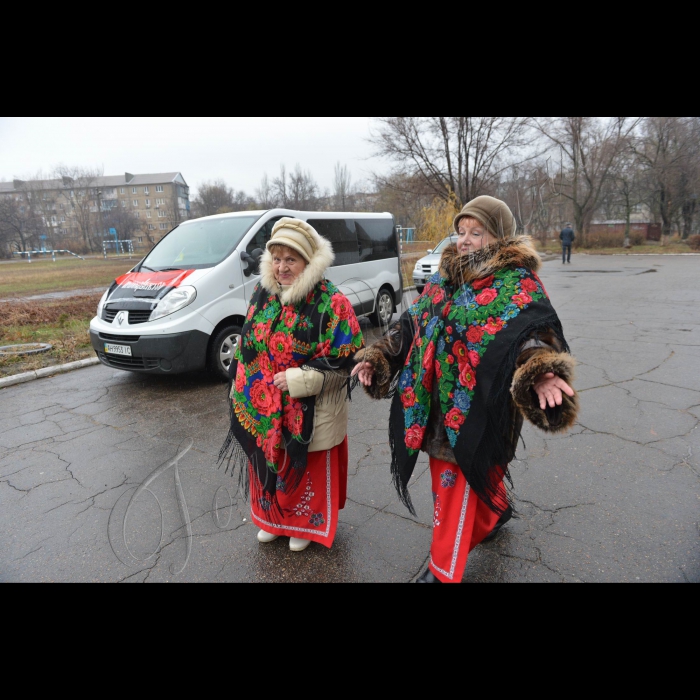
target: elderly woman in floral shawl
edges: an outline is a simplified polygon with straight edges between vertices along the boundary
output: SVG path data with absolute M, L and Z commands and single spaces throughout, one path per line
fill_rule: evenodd
M 508 466 L 513 459 L 525 417 L 545 432 L 562 432 L 574 425 L 579 400 L 571 387 L 574 365 L 560 323 L 538 274 L 541 262 L 528 237 L 516 235 L 516 221 L 503 201 L 482 196 L 468 204 L 454 222 L 459 241 L 444 253 L 439 273 L 432 278 L 419 299 L 381 341 L 359 355 L 354 372 L 373 398 L 393 397 L 389 433 L 393 453 L 392 474 L 402 501 L 415 515 L 407 487 L 420 451 L 429 453 L 434 497 L 434 526 L 430 565 L 418 583 L 461 583 L 470 551 L 497 532 L 514 514 L 503 480 L 510 480 Z
M 350 302 L 323 276 L 335 259 L 331 244 L 304 221 L 285 217 L 276 224 L 261 263 L 261 281 L 254 293 L 231 372 L 231 430 L 221 453 L 221 460 L 238 467 L 245 491 L 251 498 L 253 520 L 260 529 L 258 541 L 266 545 L 281 536 L 289 537 L 291 551 L 302 552 L 314 541 L 330 549 L 335 539 L 339 510 L 345 507 L 349 458 L 347 441 L 349 377 L 356 353 L 364 346 L 361 329 Z

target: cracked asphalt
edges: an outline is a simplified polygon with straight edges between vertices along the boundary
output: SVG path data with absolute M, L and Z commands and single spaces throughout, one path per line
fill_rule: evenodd
M 358 391 L 351 407 L 349 501 L 332 551 L 313 545 L 303 554 L 291 554 L 286 539 L 260 547 L 246 505 L 236 497 L 236 483 L 216 467 L 216 457 L 227 431 L 226 387 L 204 375 L 145 377 L 96 367 L 0 390 L 0 582 L 117 582 L 412 583 L 426 568 L 431 537 L 432 503 L 427 459 L 422 457 L 411 489 L 419 518 L 412 518 L 399 502 L 389 481 L 388 402 L 372 402 Z M 700 582 L 700 372 L 700 298 L 695 257 L 578 257 L 570 267 L 547 261 L 542 275 L 579 363 L 577 385 L 583 403 L 579 424 L 566 436 L 549 437 L 528 426 L 513 471 L 519 515 L 495 541 L 473 552 L 465 578 L 466 583 Z M 369 339 L 377 334 L 363 323 Z

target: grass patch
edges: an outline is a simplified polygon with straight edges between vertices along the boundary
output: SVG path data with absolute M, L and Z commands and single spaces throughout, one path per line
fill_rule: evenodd
M 58 301 L 34 302 L 0 302 L 0 346 L 33 343 L 48 343 L 54 347 L 50 352 L 34 356 L 22 357 L 0 358 L 0 378 L 42 368 L 69 363 L 94 356 L 88 332 L 90 322 L 96 314 L 97 305 L 101 295 L 80 296 Z
M 106 290 L 116 278 L 129 271 L 138 263 L 139 259 L 88 259 L 84 261 L 74 258 L 69 259 L 59 259 L 55 262 L 42 260 L 29 263 L 25 261 L 12 263 L 0 264 L 0 299 L 5 299 L 32 296 L 40 294 L 102 287 Z

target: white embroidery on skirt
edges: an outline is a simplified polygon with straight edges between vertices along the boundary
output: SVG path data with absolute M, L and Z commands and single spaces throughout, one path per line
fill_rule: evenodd
M 275 530 L 283 530 L 300 533 L 320 535 L 324 538 L 328 538 L 331 530 L 332 510 L 332 484 L 331 480 L 332 476 L 331 463 L 331 449 L 327 453 L 327 471 L 326 475 L 327 485 L 326 491 L 327 499 L 327 527 L 325 533 L 320 533 L 318 530 L 292 527 L 270 523 L 259 518 L 253 513 L 252 518 L 260 524 Z
M 470 493 L 470 487 L 467 485 L 465 493 L 455 545 L 453 552 L 453 557 L 451 565 L 451 570 L 449 573 L 439 568 L 435 563 L 431 555 L 431 562 L 433 566 L 437 571 L 445 576 L 450 580 L 454 580 L 455 571 L 457 566 L 462 538 L 464 533 L 464 526 L 468 509 L 468 504 Z

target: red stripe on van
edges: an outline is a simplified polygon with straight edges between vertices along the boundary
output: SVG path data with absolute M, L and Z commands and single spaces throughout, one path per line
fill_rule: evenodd
M 155 289 L 177 288 L 191 275 L 196 271 L 188 270 L 186 271 L 174 271 L 151 273 L 129 273 L 120 277 L 116 280 L 116 284 L 120 287 L 124 287 L 138 289 L 149 287 Z

